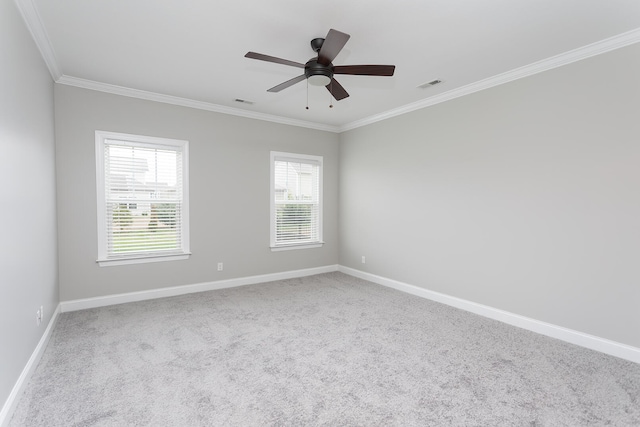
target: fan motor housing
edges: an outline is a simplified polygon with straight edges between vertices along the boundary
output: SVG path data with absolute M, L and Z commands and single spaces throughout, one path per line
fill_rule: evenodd
M 333 76 L 333 68 L 332 64 L 327 65 L 319 64 L 315 58 L 308 61 L 305 65 L 305 70 L 304 74 L 307 79 L 312 76 L 320 75 L 328 77 L 330 80 Z

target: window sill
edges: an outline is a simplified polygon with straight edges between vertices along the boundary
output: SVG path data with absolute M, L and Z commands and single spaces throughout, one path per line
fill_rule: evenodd
M 324 242 L 313 242 L 315 243 L 293 244 L 284 245 L 276 246 L 271 246 L 271 252 L 278 251 L 282 251 L 302 249 L 319 248 L 323 246 Z
M 121 265 L 136 264 L 171 261 L 181 260 L 185 260 L 190 257 L 191 253 L 181 253 L 183 254 L 156 255 L 139 256 L 122 258 L 100 259 L 96 261 L 100 267 L 115 266 Z

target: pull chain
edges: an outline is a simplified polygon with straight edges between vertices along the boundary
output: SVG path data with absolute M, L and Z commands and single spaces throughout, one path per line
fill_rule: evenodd
M 330 94 L 330 103 L 329 108 L 333 108 L 333 79 L 332 79 L 329 84 L 328 86 Z M 306 83 L 306 105 L 305 109 L 309 111 L 309 83 L 307 78 Z
M 332 104 L 333 98 L 332 87 L 333 79 L 331 79 L 330 84 L 330 91 L 329 89 L 330 95 L 330 103 L 329 108 L 333 108 L 333 102 Z

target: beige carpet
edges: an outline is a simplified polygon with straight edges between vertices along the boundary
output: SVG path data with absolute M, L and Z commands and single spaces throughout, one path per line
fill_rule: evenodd
M 317 425 L 406 426 L 537 426 L 640 425 L 640 365 L 594 352 L 338 273 L 331 273 L 309 277 L 61 314 L 42 359 L 16 408 L 10 426 L 313 426 Z

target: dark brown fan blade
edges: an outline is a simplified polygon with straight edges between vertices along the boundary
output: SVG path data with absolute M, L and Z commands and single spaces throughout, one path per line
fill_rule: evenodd
M 345 65 L 343 66 L 334 66 L 333 70 L 333 74 L 361 75 L 378 76 L 393 76 L 395 68 L 395 65 Z
M 326 37 L 318 54 L 318 63 L 324 65 L 328 65 L 332 62 L 342 49 L 349 39 L 351 35 L 332 29 L 330 29 Z
M 307 77 L 303 74 L 287 81 L 267 90 L 269 92 L 278 92 L 291 86 L 303 80 Z
M 331 81 L 326 87 L 336 100 L 337 101 L 339 101 L 350 96 L 347 92 L 333 77 Z
M 286 65 L 288 65 L 304 69 L 305 65 L 300 63 L 279 58 L 258 53 L 253 52 L 249 52 L 244 56 L 248 58 L 255 59 L 270 62 Z

